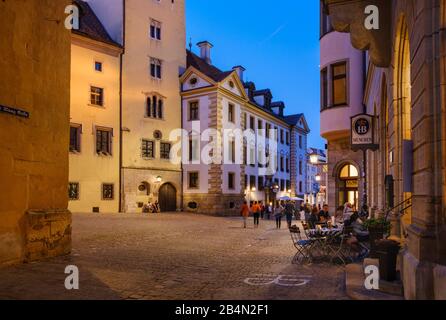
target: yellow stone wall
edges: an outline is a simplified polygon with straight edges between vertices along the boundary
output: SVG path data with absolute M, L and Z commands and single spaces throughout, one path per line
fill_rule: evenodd
M 0 104 L 30 112 L 30 119 L 20 118 L 0 112 L 0 265 L 70 252 L 70 226 L 71 216 L 67 210 L 69 98 L 70 70 L 70 32 L 64 28 L 64 7 L 72 2 L 69 0 L 8 0 L 0 2 L 0 20 L 2 24 L 0 31 Z M 29 210 L 36 212 L 35 218 L 30 218 Z M 41 219 L 43 215 L 47 217 L 45 221 Z M 53 217 L 56 211 L 58 217 Z

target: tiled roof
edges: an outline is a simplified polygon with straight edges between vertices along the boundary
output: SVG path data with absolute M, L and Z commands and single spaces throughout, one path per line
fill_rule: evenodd
M 292 115 L 286 116 L 284 117 L 285 121 L 290 125 L 295 126 L 304 115 L 305 114 L 294 114 L 296 115 Z
M 97 41 L 103 42 L 109 44 L 116 46 L 121 47 L 121 45 L 115 42 L 110 36 L 101 22 L 92 9 L 89 4 L 84 1 L 80 0 L 73 0 L 73 4 L 79 8 L 80 14 L 80 24 L 78 30 L 72 30 L 73 33 L 81 35 Z
M 193 67 L 197 69 L 204 74 L 212 79 L 217 82 L 219 82 L 223 80 L 230 75 L 233 71 L 223 71 L 214 66 L 209 64 L 204 60 L 197 55 L 192 52 L 188 50 L 187 51 L 187 67 L 193 66 Z
M 193 67 L 212 79 L 217 82 L 219 82 L 223 80 L 230 75 L 234 71 L 223 71 L 216 67 L 208 63 L 203 59 L 189 50 L 185 50 L 187 51 L 187 67 Z M 265 95 L 272 97 L 271 89 L 255 90 L 255 82 L 244 82 L 244 87 L 249 88 L 256 91 L 251 92 L 254 94 L 250 97 L 250 102 L 258 108 L 280 120 L 285 122 L 291 126 L 295 126 L 302 117 L 304 115 L 302 114 L 286 116 L 282 116 L 275 113 L 271 110 L 267 108 L 260 106 L 254 99 L 253 101 L 254 96 Z M 271 103 L 271 107 L 285 107 L 284 102 L 280 101 Z

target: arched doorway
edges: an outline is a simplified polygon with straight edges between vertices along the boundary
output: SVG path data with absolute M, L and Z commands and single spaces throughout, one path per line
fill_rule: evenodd
M 338 181 L 338 205 L 341 206 L 348 202 L 350 203 L 357 209 L 359 202 L 359 171 L 354 165 L 350 164 L 346 164 L 339 170 Z
M 176 189 L 172 184 L 168 183 L 166 183 L 160 187 L 159 194 L 159 198 L 158 202 L 159 202 L 161 212 L 172 212 L 176 211 L 177 207 L 176 203 L 177 197 L 177 193 Z

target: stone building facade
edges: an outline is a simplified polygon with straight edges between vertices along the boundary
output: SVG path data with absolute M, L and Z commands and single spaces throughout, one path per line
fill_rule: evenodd
M 181 76 L 182 98 L 182 114 L 184 135 L 183 140 L 183 192 L 185 210 L 213 215 L 238 215 L 242 201 L 261 201 L 269 203 L 280 197 L 301 195 L 305 194 L 306 152 L 308 127 L 303 114 L 288 116 L 284 115 L 285 104 L 281 102 L 273 102 L 270 89 L 257 90 L 254 83 L 243 81 L 244 68 L 238 65 L 229 71 L 223 71 L 211 64 L 211 45 L 208 41 L 199 42 L 200 56 L 187 50 L 187 71 Z M 243 131 L 251 129 L 252 136 L 243 136 Z M 266 160 L 269 156 L 272 170 L 268 171 Z M 228 133 L 224 130 L 233 130 L 241 135 Z M 212 152 L 208 164 L 202 155 L 206 157 Z M 211 141 L 213 150 L 207 149 Z M 271 132 L 277 132 L 277 136 L 271 136 Z M 272 149 L 272 140 L 277 147 Z M 271 192 L 275 185 L 275 193 Z M 215 130 L 210 134 L 209 129 Z
M 352 45 L 359 49 L 367 48 L 367 76 L 363 93 L 367 113 L 378 116 L 375 126 L 379 150 L 368 154 L 369 199 L 376 212 L 387 213 L 390 208 L 394 224 L 393 235 L 404 243 L 401 267 L 405 297 L 409 299 L 446 299 L 446 184 L 445 158 L 446 138 L 446 88 L 445 84 L 446 46 L 446 0 L 400 0 L 350 1 L 324 0 L 324 8 L 330 17 L 332 26 L 338 31 L 350 31 Z M 380 16 L 380 26 L 378 30 L 369 30 L 364 26 L 365 7 L 371 4 L 378 8 Z
M 71 60 L 71 85 L 70 132 L 69 181 L 69 209 L 73 212 L 119 212 L 119 186 L 120 156 L 120 60 L 123 48 L 111 38 L 94 12 L 87 2 L 75 0 L 74 4 L 79 8 L 80 18 L 80 28 L 72 31 Z
M 64 9 L 71 1 L 31 0 L 27 1 L 0 1 L 0 17 L 2 24 L 0 31 L 0 73 L 0 214 L 2 221 L 0 225 L 0 265 L 31 261 L 69 253 L 71 249 L 71 215 L 68 209 L 67 185 L 68 177 L 68 138 L 70 99 L 70 33 L 61 22 L 65 20 Z

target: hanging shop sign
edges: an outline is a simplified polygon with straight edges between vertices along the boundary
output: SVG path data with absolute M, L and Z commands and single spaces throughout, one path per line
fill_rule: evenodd
M 360 114 L 351 118 L 351 147 L 353 151 L 362 150 L 369 150 L 367 149 L 376 150 L 379 146 L 375 142 L 375 125 L 376 121 L 374 116 L 367 114 Z
M 24 118 L 29 118 L 29 112 L 28 112 L 18 109 L 1 105 L 0 106 L 0 113 L 5 113 L 10 115 L 19 117 Z

